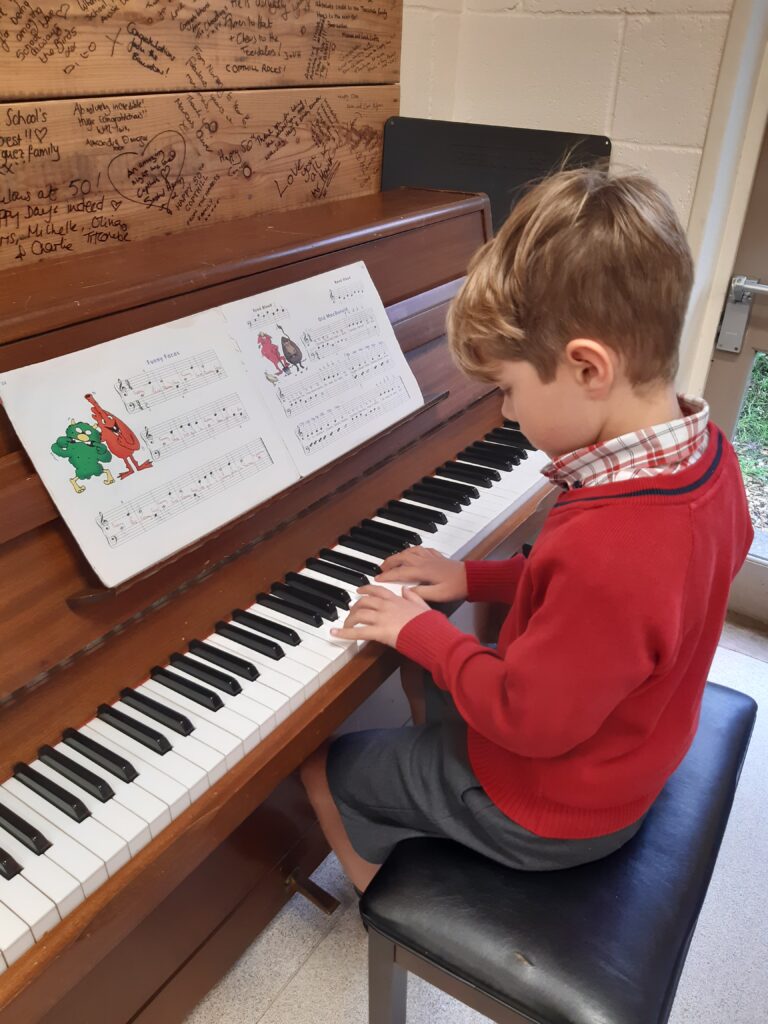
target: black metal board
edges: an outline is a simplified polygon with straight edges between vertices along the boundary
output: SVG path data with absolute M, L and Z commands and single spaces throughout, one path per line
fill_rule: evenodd
M 403 186 L 426 187 L 486 193 L 490 199 L 494 231 L 502 224 L 522 191 L 532 182 L 560 169 L 609 162 L 612 144 L 606 136 L 400 117 L 392 117 L 385 123 L 381 187 L 383 191 Z

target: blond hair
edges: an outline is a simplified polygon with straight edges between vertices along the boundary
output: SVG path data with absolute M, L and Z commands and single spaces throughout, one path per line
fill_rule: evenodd
M 480 249 L 471 261 L 467 278 L 448 312 L 448 329 L 451 352 L 458 365 L 469 375 L 493 382 L 499 360 L 524 360 L 533 364 L 544 382 L 553 379 L 564 346 L 573 338 L 585 337 L 604 342 L 620 355 L 626 375 L 633 385 L 672 380 L 677 372 L 679 339 L 693 278 L 693 265 L 685 234 L 666 193 L 646 177 L 638 174 L 615 175 L 603 170 L 588 168 L 558 173 L 540 182 L 519 201 L 497 235 Z

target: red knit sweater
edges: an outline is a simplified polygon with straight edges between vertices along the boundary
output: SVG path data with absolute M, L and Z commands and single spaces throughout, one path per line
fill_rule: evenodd
M 753 537 L 740 470 L 732 448 L 718 428 L 711 426 L 707 451 L 693 466 L 677 474 L 603 485 L 564 493 L 551 512 L 529 558 L 498 562 L 467 562 L 469 600 L 511 604 L 494 652 L 454 627 L 439 611 L 426 611 L 401 629 L 397 649 L 430 671 L 439 686 L 449 691 L 468 727 L 468 753 L 473 770 L 488 795 L 505 814 L 534 833 L 552 838 L 585 838 L 610 833 L 633 823 L 648 809 L 688 749 L 697 728 L 702 693 L 724 621 L 729 588 L 749 549 Z

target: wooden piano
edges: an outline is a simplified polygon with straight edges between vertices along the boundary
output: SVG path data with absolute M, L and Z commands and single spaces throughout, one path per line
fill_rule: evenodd
M 100 704 L 116 702 L 123 688 L 138 685 L 159 665 L 265 589 L 417 480 L 501 423 L 498 393 L 459 374 L 448 356 L 444 333 L 445 314 L 472 254 L 491 234 L 486 197 L 424 190 L 401 190 L 201 228 L 194 232 L 140 242 L 102 254 L 6 272 L 1 283 L 0 372 L 98 343 L 355 261 L 364 259 L 427 401 L 423 409 L 142 577 L 111 591 L 99 586 L 0 412 L 0 782 L 11 778 L 15 764 L 34 761 L 41 746 L 60 742 L 63 730 L 91 720 Z M 295 776 L 296 767 L 399 665 L 397 653 L 370 643 L 124 865 L 0 974 L 0 1024 L 66 1024 L 180 1021 L 292 895 L 293 881 L 311 873 L 328 852 Z M 476 557 L 517 548 L 537 529 L 535 513 L 549 489 L 530 482 L 523 498 L 471 547 Z

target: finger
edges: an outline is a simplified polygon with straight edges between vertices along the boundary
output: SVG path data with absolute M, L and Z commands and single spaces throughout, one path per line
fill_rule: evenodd
M 377 640 L 380 636 L 379 630 L 369 626 L 360 626 L 353 628 L 345 627 L 341 628 L 335 628 L 331 629 L 331 633 L 335 638 L 350 640 Z
M 372 600 L 389 600 L 394 596 L 391 592 L 385 588 L 369 584 L 362 587 L 358 588 L 357 592 L 362 595 L 367 599 Z
M 420 551 L 420 546 L 409 548 L 388 557 L 382 562 L 381 567 L 382 571 L 388 571 L 399 566 L 411 564 L 420 560 L 420 555 L 415 553 Z
M 383 582 L 424 582 L 425 575 L 429 575 L 429 569 L 427 565 L 423 564 L 420 566 L 403 566 L 398 569 L 379 573 L 374 579 Z
M 419 594 L 415 592 L 416 588 L 407 587 L 402 589 L 402 595 L 403 599 L 413 604 L 425 606 L 426 604 Z

